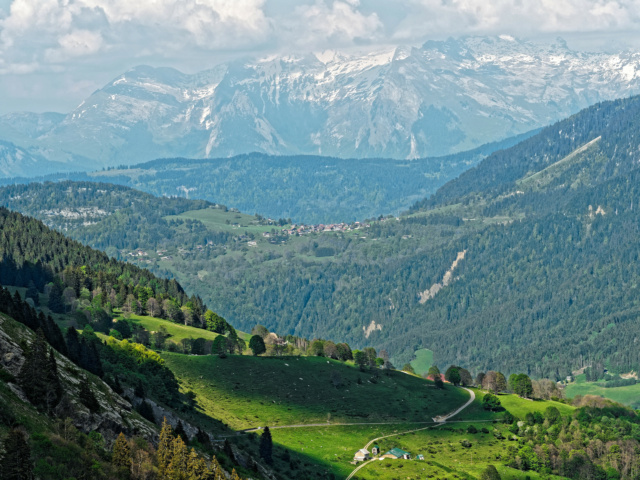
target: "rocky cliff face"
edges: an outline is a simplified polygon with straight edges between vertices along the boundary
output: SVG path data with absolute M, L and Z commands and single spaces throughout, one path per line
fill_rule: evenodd
M 471 37 L 441 42 L 428 42 L 418 48 L 401 47 L 359 56 L 328 53 L 233 62 L 190 76 L 169 68 L 138 67 L 121 75 L 88 98 L 66 116 L 14 114 L 0 118 L 0 138 L 15 142 L 34 155 L 88 169 L 111 165 L 130 164 L 160 157 L 223 157 L 255 151 L 276 154 L 317 154 L 344 157 L 376 157 L 411 158 L 442 155 L 468 149 L 543 126 L 599 101 L 640 93 L 640 53 L 628 52 L 612 55 L 572 51 L 560 40 L 550 45 L 536 44 L 505 37 Z
M 127 436 L 138 435 L 153 441 L 157 440 L 157 430 L 133 411 L 131 404 L 111 390 L 109 386 L 100 379 L 82 371 L 68 359 L 56 352 L 58 371 L 64 392 L 63 399 L 57 407 L 57 413 L 61 418 L 70 417 L 77 428 L 85 433 L 96 431 L 102 434 L 108 443 L 114 440 L 121 431 Z M 4 315 L 0 314 L 0 365 L 8 372 L 17 377 L 24 361 L 24 349 L 35 339 L 32 331 Z M 98 413 L 92 414 L 79 400 L 79 389 L 80 381 L 86 374 L 89 378 L 91 388 L 101 407 Z M 28 402 L 17 383 L 13 382 L 8 384 L 12 391 L 23 401 Z

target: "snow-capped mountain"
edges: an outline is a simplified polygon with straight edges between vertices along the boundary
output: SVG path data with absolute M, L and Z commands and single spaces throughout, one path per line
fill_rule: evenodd
M 334 52 L 233 62 L 191 76 L 172 69 L 141 66 L 124 73 L 81 103 L 76 109 L 63 117 L 50 117 L 47 129 L 39 115 L 14 114 L 0 118 L 0 136 L 44 157 L 61 162 L 86 163 L 86 168 L 135 163 L 159 157 L 223 157 L 255 151 L 277 154 L 318 154 L 342 157 L 376 157 L 409 158 L 443 155 L 468 149 L 546 125 L 599 101 L 640 93 L 640 52 L 605 54 L 572 51 L 561 39 L 552 44 L 538 44 L 503 36 L 430 41 L 419 48 L 400 47 L 366 55 L 347 55 Z

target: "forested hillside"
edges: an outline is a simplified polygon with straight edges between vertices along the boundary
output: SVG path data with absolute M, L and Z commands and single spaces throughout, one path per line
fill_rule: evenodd
M 199 160 L 181 158 L 157 160 L 137 165 L 90 173 L 66 173 L 35 180 L 53 180 L 100 181 L 128 186 L 160 196 L 176 196 L 206 200 L 214 203 L 225 204 L 251 214 L 258 213 L 266 217 L 278 218 L 290 218 L 297 223 L 329 223 L 357 221 L 382 214 L 396 214 L 406 209 L 415 202 L 435 192 L 437 188 L 474 165 L 494 151 L 511 146 L 534 133 L 532 132 L 498 142 L 491 143 L 470 151 L 444 157 L 415 159 L 408 161 L 389 159 L 345 159 L 316 156 L 293 156 L 279 157 L 256 153 L 226 158 Z M 34 181 L 34 179 L 0 180 L 0 184 Z
M 86 204 L 107 211 L 103 218 L 72 226 L 47 212 L 49 204 L 63 203 L 69 188 L 122 189 L 88 184 L 52 184 L 9 187 L 0 193 L 2 203 L 42 218 L 80 240 L 103 248 L 126 247 L 111 253 L 158 271 L 171 271 L 183 286 L 203 297 L 209 307 L 246 331 L 258 322 L 277 332 L 302 336 L 339 338 L 357 347 L 367 344 L 389 351 L 395 364 L 404 364 L 418 348 L 430 348 L 438 364 L 459 362 L 477 368 L 499 368 L 505 372 L 524 371 L 538 377 L 562 378 L 575 369 L 599 361 L 615 372 L 640 368 L 640 359 L 632 345 L 637 332 L 637 246 L 640 172 L 634 155 L 640 143 L 636 133 L 640 100 L 636 97 L 595 106 L 549 128 L 513 148 L 492 154 L 476 168 L 443 188 L 432 199 L 415 205 L 407 215 L 314 233 L 303 232 L 209 205 L 198 210 L 198 203 L 166 199 L 158 200 L 157 215 L 142 223 L 130 222 L 140 196 L 150 207 L 157 200 L 130 190 L 120 190 L 135 206 L 117 210 L 92 193 Z M 152 241 L 144 232 L 156 226 L 170 229 L 163 239 Z M 114 218 L 130 228 L 115 228 Z M 162 246 L 160 253 L 147 251 Z

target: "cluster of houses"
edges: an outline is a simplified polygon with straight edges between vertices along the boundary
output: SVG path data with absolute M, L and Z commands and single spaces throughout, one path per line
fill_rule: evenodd
M 388 459 L 401 459 L 410 460 L 412 455 L 408 452 L 396 447 L 383 454 L 380 454 L 380 449 L 378 445 L 374 445 L 370 453 L 367 449 L 360 449 L 354 456 L 354 461 L 359 462 L 370 460 L 377 456 L 379 460 Z M 424 457 L 421 453 L 416 456 L 416 460 L 424 460 Z
M 282 232 L 289 235 L 301 235 L 313 233 L 330 232 L 345 232 L 354 230 L 358 230 L 362 228 L 369 228 L 371 224 L 367 223 L 354 222 L 350 224 L 348 223 L 325 224 L 309 225 L 291 225 L 291 227 L 282 229 Z

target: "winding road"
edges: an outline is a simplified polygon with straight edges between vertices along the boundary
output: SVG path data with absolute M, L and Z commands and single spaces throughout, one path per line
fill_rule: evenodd
M 463 405 L 454 411 L 442 416 L 433 418 L 435 425 L 431 425 L 417 429 L 401 432 L 375 438 L 365 445 L 364 449 L 368 450 L 371 445 L 381 439 L 405 434 L 424 430 L 432 428 L 436 428 L 444 424 L 451 418 L 458 414 L 470 405 L 475 399 L 475 394 L 472 390 L 462 387 L 463 388 L 470 393 L 470 399 Z M 376 457 L 368 461 L 367 461 L 356 467 L 346 479 L 346 480 L 350 480 L 356 473 L 367 465 L 379 459 Z

